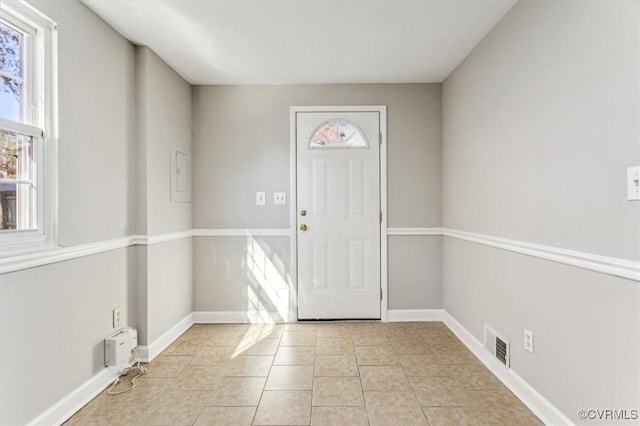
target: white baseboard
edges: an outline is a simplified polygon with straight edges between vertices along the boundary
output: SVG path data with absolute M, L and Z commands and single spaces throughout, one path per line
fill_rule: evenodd
M 193 313 L 193 322 L 206 324 L 207 323 L 278 323 L 287 322 L 280 319 L 280 315 L 278 312 L 262 311 L 197 311 Z
M 63 423 L 106 388 L 119 374 L 118 369 L 105 368 L 72 392 L 60 400 L 48 409 L 28 423 L 28 425 L 59 425 Z
M 574 425 L 574 423 L 568 418 L 556 407 L 552 404 L 511 369 L 507 369 L 492 357 L 488 351 L 484 350 L 482 343 L 478 340 L 454 318 L 450 314 L 444 311 L 444 322 L 448 327 L 489 370 L 531 410 L 535 414 L 547 425 Z
M 424 321 L 443 321 L 444 317 L 444 310 L 440 309 L 420 309 L 418 310 L 410 309 L 404 310 L 388 310 L 387 322 L 401 322 Z
M 154 359 L 180 336 L 194 324 L 193 313 L 190 313 L 181 320 L 152 343 L 147 346 L 138 346 L 138 353 L 142 362 L 150 362 Z
M 193 313 L 193 323 L 200 323 L 282 323 L 287 321 L 279 320 L 280 316 L 278 312 L 271 312 L 267 311 L 259 312 L 237 311 L 197 311 Z M 423 309 L 419 310 L 388 310 L 388 322 L 429 321 L 443 321 L 444 315 L 444 310 L 440 309 Z

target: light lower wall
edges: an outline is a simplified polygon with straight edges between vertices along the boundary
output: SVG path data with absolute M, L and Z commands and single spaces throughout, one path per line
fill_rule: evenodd
M 149 290 L 148 287 L 149 280 L 148 279 L 148 246 L 133 246 L 136 253 L 136 271 L 135 294 L 136 307 L 135 308 L 135 321 L 129 322 L 134 324 L 137 329 L 139 345 L 147 345 L 151 343 L 149 339 L 148 302 L 147 304 Z
M 147 246 L 147 259 L 146 306 L 148 325 L 146 340 L 141 341 L 140 345 L 151 344 L 164 333 L 193 311 L 193 275 L 192 242 L 190 237 Z
M 601 408 L 630 409 L 637 406 L 640 396 L 640 287 L 636 281 L 629 280 L 451 238 L 444 237 L 443 249 L 445 286 L 444 291 L 445 309 L 482 343 L 485 323 L 511 342 L 510 359 L 512 369 L 575 423 L 583 423 L 577 416 L 578 409 Z M 523 343 L 524 327 L 534 332 L 534 355 L 524 350 Z
M 289 237 L 227 236 L 223 237 L 193 237 L 194 255 L 194 312 L 240 312 L 244 313 L 259 312 L 266 313 L 274 321 L 279 322 L 296 319 L 294 308 L 295 291 L 292 287 L 290 264 L 290 246 Z
M 290 265 L 290 237 L 246 236 L 194 237 L 194 312 L 248 312 L 259 311 L 270 312 L 270 319 L 277 321 L 295 320 L 296 316 L 296 292 L 292 284 Z M 442 305 L 442 281 L 441 236 L 389 236 L 389 296 L 388 308 L 394 310 L 440 309 Z
M 114 307 L 122 306 L 123 323 L 135 325 L 135 294 L 136 254 L 134 248 L 125 248 L 73 260 L 2 275 L 0 289 L 0 396 L 0 425 L 19 425 L 27 423 L 104 369 L 104 338 L 112 333 L 111 311 Z
M 626 167 L 640 164 L 639 135 L 638 1 L 564 2 L 520 0 L 443 84 L 443 227 L 634 261 L 640 260 L 640 203 L 626 200 Z M 640 289 L 637 282 L 444 237 L 443 259 L 444 309 L 482 342 L 485 322 L 512 341 L 511 368 L 565 414 L 572 422 L 587 423 L 578 418 L 577 409 L 637 407 L 640 396 Z M 523 351 L 523 328 L 534 331 L 535 354 Z
M 441 309 L 443 305 L 442 270 L 442 236 L 388 236 L 388 310 Z
M 290 205 L 272 205 L 273 192 L 287 192 L 290 201 L 290 106 L 386 105 L 388 132 L 387 160 L 388 174 L 388 223 L 390 227 L 441 227 L 441 84 L 363 84 L 358 85 L 241 86 L 196 86 L 193 91 L 194 111 L 194 228 L 209 229 L 238 229 L 289 228 Z M 441 308 L 440 255 L 439 243 L 422 236 L 415 240 L 393 237 L 390 241 L 390 259 L 389 290 L 394 308 L 419 309 L 425 306 Z M 195 304 L 213 309 L 243 310 L 249 301 L 244 292 L 213 280 L 227 275 L 227 253 L 239 252 L 238 241 L 231 239 L 217 238 L 208 246 L 201 242 L 195 244 Z M 255 191 L 267 191 L 267 206 L 255 206 Z M 236 268 L 230 277 L 246 284 L 248 271 Z M 420 277 L 410 279 L 407 270 L 423 273 Z M 418 288 L 420 297 L 412 296 L 412 291 Z M 294 293 L 288 303 L 296 302 Z

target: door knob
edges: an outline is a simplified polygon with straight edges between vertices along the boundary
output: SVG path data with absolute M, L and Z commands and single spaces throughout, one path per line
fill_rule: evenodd
M 299 228 L 302 231 L 307 231 L 308 228 L 306 224 L 301 224 Z
M 300 213 L 301 216 L 305 216 L 307 215 L 307 211 L 305 210 L 301 210 Z

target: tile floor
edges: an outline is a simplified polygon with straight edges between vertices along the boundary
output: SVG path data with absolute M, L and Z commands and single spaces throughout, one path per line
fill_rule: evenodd
M 148 366 L 149 372 L 137 380 L 137 388 L 117 396 L 107 395 L 106 390 L 69 419 L 67 425 L 346 425 L 538 425 L 543 424 L 479 362 L 442 322 L 423 323 L 332 322 L 265 325 L 225 324 L 194 325 Z

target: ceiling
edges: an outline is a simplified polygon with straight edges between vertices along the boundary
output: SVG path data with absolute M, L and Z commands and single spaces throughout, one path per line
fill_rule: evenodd
M 136 44 L 149 46 L 167 63 L 192 84 L 268 84 L 442 82 L 518 0 L 81 0 L 125 37 Z

